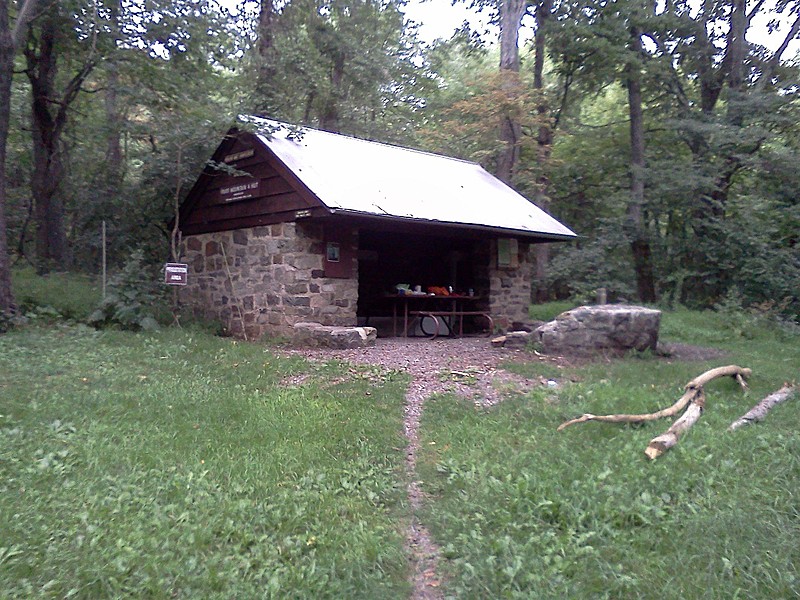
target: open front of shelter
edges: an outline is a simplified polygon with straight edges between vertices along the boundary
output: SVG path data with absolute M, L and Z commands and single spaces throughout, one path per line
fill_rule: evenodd
M 183 259 L 189 266 L 187 285 L 181 289 L 182 300 L 199 316 L 219 321 L 230 334 L 255 340 L 263 335 L 290 336 L 295 323 L 312 321 L 327 325 L 378 325 L 382 334 L 429 333 L 420 319 L 413 319 L 415 330 L 408 326 L 407 314 L 458 312 L 467 316 L 465 328 L 507 327 L 514 321 L 526 321 L 531 289 L 533 244 L 573 239 L 576 235 L 476 164 L 447 157 L 249 117 L 246 130 L 231 129 L 181 207 L 179 223 L 183 237 Z M 439 334 L 455 333 L 453 319 L 444 319 L 446 329 Z M 398 310 L 405 318 L 398 332 Z

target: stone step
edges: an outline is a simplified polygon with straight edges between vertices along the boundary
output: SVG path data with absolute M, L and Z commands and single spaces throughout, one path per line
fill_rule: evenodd
M 376 345 L 377 331 L 374 327 L 357 327 L 325 326 L 321 324 L 312 322 L 303 322 L 293 325 L 294 332 L 293 341 L 295 345 L 315 347 L 324 347 L 341 349 L 360 348 Z

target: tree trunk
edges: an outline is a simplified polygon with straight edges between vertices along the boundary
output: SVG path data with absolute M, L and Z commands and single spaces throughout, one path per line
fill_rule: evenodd
M 37 266 L 40 273 L 46 273 L 52 269 L 63 270 L 67 267 L 67 250 L 63 200 L 58 193 L 61 180 L 63 176 L 63 165 L 59 149 L 53 145 L 53 141 L 48 132 L 41 129 L 38 122 L 34 119 L 32 131 L 33 137 L 33 170 L 31 176 L 31 186 L 35 207 L 34 214 L 37 226 L 36 237 Z
M 544 91 L 544 64 L 546 56 L 546 39 L 547 29 L 551 17 L 553 0 L 541 0 L 536 13 L 537 27 L 534 50 L 534 88 L 537 93 L 537 113 L 539 121 L 539 127 L 537 140 L 538 150 L 538 160 L 540 168 L 539 182 L 543 191 L 542 196 L 549 198 L 549 179 L 543 166 L 549 161 L 553 139 L 553 131 L 549 115 L 550 109 Z
M 631 152 L 630 164 L 631 168 L 631 188 L 630 199 L 627 210 L 627 231 L 633 257 L 639 301 L 651 303 L 656 302 L 655 284 L 653 272 L 650 245 L 644 218 L 645 166 L 645 149 L 641 83 L 641 66 L 642 46 L 640 29 L 634 26 L 631 30 L 631 42 L 632 58 L 626 69 L 626 81 L 628 92 Z
M 518 43 L 521 21 L 526 9 L 526 0 L 498 0 L 498 8 L 500 20 L 500 69 L 519 72 L 520 68 L 520 60 Z
M 258 22 L 258 41 L 257 46 L 258 54 L 262 62 L 258 67 L 262 68 L 267 64 L 274 40 L 273 22 L 274 18 L 274 11 L 273 0 L 261 0 L 261 3 Z
M 339 103 L 342 96 L 341 90 L 344 77 L 345 61 L 345 56 L 340 53 L 333 57 L 333 63 L 330 75 L 331 90 L 330 94 L 326 97 L 319 121 L 319 125 L 322 130 L 336 133 L 340 133 L 340 120 Z
M 519 94 L 520 86 L 519 76 L 520 62 L 518 43 L 522 17 L 526 9 L 526 0 L 498 0 L 498 7 L 500 19 L 500 70 L 503 77 L 502 84 L 504 93 L 512 99 Z M 496 176 L 502 181 L 510 185 L 513 178 L 515 168 L 519 158 L 519 141 L 522 134 L 517 115 L 511 114 L 502 115 L 499 127 L 499 136 L 503 146 L 498 157 L 496 168 Z
M 63 201 L 57 193 L 63 174 L 63 168 L 60 150 L 60 132 L 51 110 L 51 104 L 55 99 L 54 89 L 57 70 L 57 57 L 55 49 L 57 26 L 54 17 L 49 14 L 42 19 L 41 32 L 38 42 L 38 54 L 33 48 L 36 40 L 30 42 L 26 54 L 28 68 L 26 72 L 31 82 L 33 170 L 31 176 L 31 187 L 35 205 L 34 213 L 37 225 L 36 246 L 38 268 L 43 274 L 52 268 L 63 269 L 67 267 L 66 242 Z
M 39 19 L 39 38 L 31 29 L 25 53 L 27 67 L 25 71 L 31 85 L 33 158 L 34 162 L 31 178 L 31 187 L 35 205 L 34 213 L 37 225 L 36 245 L 38 268 L 43 273 L 53 267 L 64 270 L 68 265 L 68 251 L 65 224 L 65 206 L 59 190 L 64 174 L 62 136 L 68 120 L 68 111 L 81 89 L 82 84 L 96 65 L 94 51 L 90 50 L 85 61 L 58 95 L 55 88 L 58 65 L 57 41 L 60 36 L 71 33 L 71 22 L 59 13 L 58 5 L 52 5 Z
M 257 51 L 259 59 L 256 88 L 258 96 L 257 103 L 257 110 L 268 116 L 272 116 L 276 108 L 273 96 L 274 84 L 276 73 L 274 62 L 274 21 L 275 13 L 274 0 L 261 0 L 258 24 L 258 30 Z
M 546 34 L 552 11 L 553 0 L 541 0 L 536 12 L 537 27 L 534 50 L 534 88 L 537 94 L 537 112 L 539 123 L 537 142 L 537 161 L 539 174 L 537 180 L 536 203 L 544 212 L 549 212 L 550 198 L 550 182 L 548 171 L 553 139 L 553 131 L 549 114 L 550 110 L 544 90 L 544 81 L 543 76 L 546 51 Z M 545 243 L 535 245 L 535 269 L 534 274 L 535 300 L 538 304 L 549 300 L 549 295 L 546 283 L 549 259 L 550 245 Z
M 724 75 L 715 62 L 715 51 L 714 44 L 709 36 L 710 24 L 714 19 L 712 1 L 704 0 L 703 16 L 697 25 L 698 37 L 696 43 L 700 46 L 698 71 L 700 94 L 700 104 L 701 112 L 706 116 L 711 116 L 718 100 L 724 83 Z
M 745 70 L 745 63 L 747 55 L 747 43 L 745 37 L 747 27 L 746 0 L 734 0 L 731 4 L 730 22 L 727 42 L 728 46 L 724 62 L 728 62 L 723 71 L 727 77 L 729 89 L 735 92 L 741 91 L 744 82 Z
M 110 21 L 113 38 L 113 49 L 105 61 L 105 89 L 103 93 L 103 103 L 105 115 L 105 140 L 106 144 L 104 161 L 99 170 L 95 189 L 99 199 L 90 221 L 97 226 L 99 222 L 105 224 L 107 219 L 113 226 L 115 210 L 122 207 L 122 188 L 126 173 L 126 163 L 123 148 L 123 133 L 127 113 L 120 103 L 120 52 L 123 47 L 122 18 L 125 8 L 121 0 L 113 0 L 109 5 Z M 104 245 L 100 250 L 100 256 L 95 250 L 91 252 L 92 261 L 100 263 L 101 269 L 104 264 L 103 253 L 109 249 Z M 115 239 L 111 234 L 110 239 Z
M 119 180 L 122 176 L 123 168 L 122 135 L 122 117 L 119 107 L 118 99 L 119 81 L 119 72 L 116 64 L 112 61 L 108 67 L 104 104 L 106 118 L 108 130 L 106 138 L 105 167 L 110 178 L 116 183 L 115 187 L 118 187 Z
M 10 28 L 8 11 L 9 5 L 9 0 L 0 0 L 0 317 L 11 314 L 15 309 L 15 305 L 11 282 L 10 265 L 7 237 L 7 227 L 5 210 L 6 200 L 6 156 L 10 117 L 10 105 L 15 45 L 13 36 Z
M 112 194 L 117 193 L 123 174 L 122 127 L 123 118 L 119 106 L 118 97 L 119 87 L 119 67 L 117 63 L 116 56 L 112 55 L 107 61 L 107 69 L 106 88 L 104 98 L 104 104 L 107 128 L 105 162 L 105 170 L 107 175 L 108 191 Z M 119 19 L 120 20 L 121 0 L 111 4 L 111 19 L 114 29 L 114 40 L 115 50 L 117 49 L 121 39 Z
M 713 3 L 705 0 L 701 17 L 697 22 L 697 48 L 701 117 L 700 121 L 705 125 L 714 122 L 718 104 L 727 85 L 729 93 L 726 99 L 726 125 L 741 127 L 749 110 L 746 102 L 749 54 L 745 35 L 755 10 L 748 16 L 745 0 L 732 0 L 726 5 L 730 9 L 726 16 L 728 30 L 724 38 L 724 48 L 717 47 L 721 39 L 712 39 L 708 32 L 714 29 L 713 24 L 717 19 Z M 689 145 L 699 172 L 712 173 L 713 185 L 703 184 L 696 188 L 691 226 L 695 236 L 701 242 L 718 236 L 718 224 L 724 220 L 732 181 L 742 164 L 741 155 L 752 153 L 733 146 L 716 151 L 712 148 L 713 137 L 699 129 L 688 133 Z M 712 271 L 715 276 L 698 278 L 694 293 L 708 301 L 716 300 L 727 290 L 732 280 L 731 274 L 711 264 L 700 243 L 688 252 L 684 263 L 690 271 L 701 272 Z M 767 65 L 762 76 L 769 78 L 770 69 Z

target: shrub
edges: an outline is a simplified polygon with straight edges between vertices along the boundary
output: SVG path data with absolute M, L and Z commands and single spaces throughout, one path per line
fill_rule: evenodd
M 165 309 L 166 291 L 159 278 L 155 267 L 146 263 L 140 250 L 136 250 L 123 266 L 122 270 L 109 280 L 106 296 L 100 303 L 96 310 L 89 316 L 88 322 L 95 327 L 117 326 L 123 329 L 134 330 L 154 330 L 158 328 L 157 314 Z
M 51 273 L 44 276 L 39 275 L 31 268 L 20 268 L 12 270 L 12 284 L 19 312 L 27 318 L 65 319 L 82 320 L 86 319 L 98 301 L 100 296 L 98 287 L 92 276 L 75 273 Z

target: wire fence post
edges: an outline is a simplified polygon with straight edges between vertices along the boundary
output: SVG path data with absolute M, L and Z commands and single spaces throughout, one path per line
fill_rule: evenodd
M 102 299 L 105 300 L 106 296 L 107 267 L 106 244 L 106 222 L 104 219 L 102 222 L 102 289 Z

